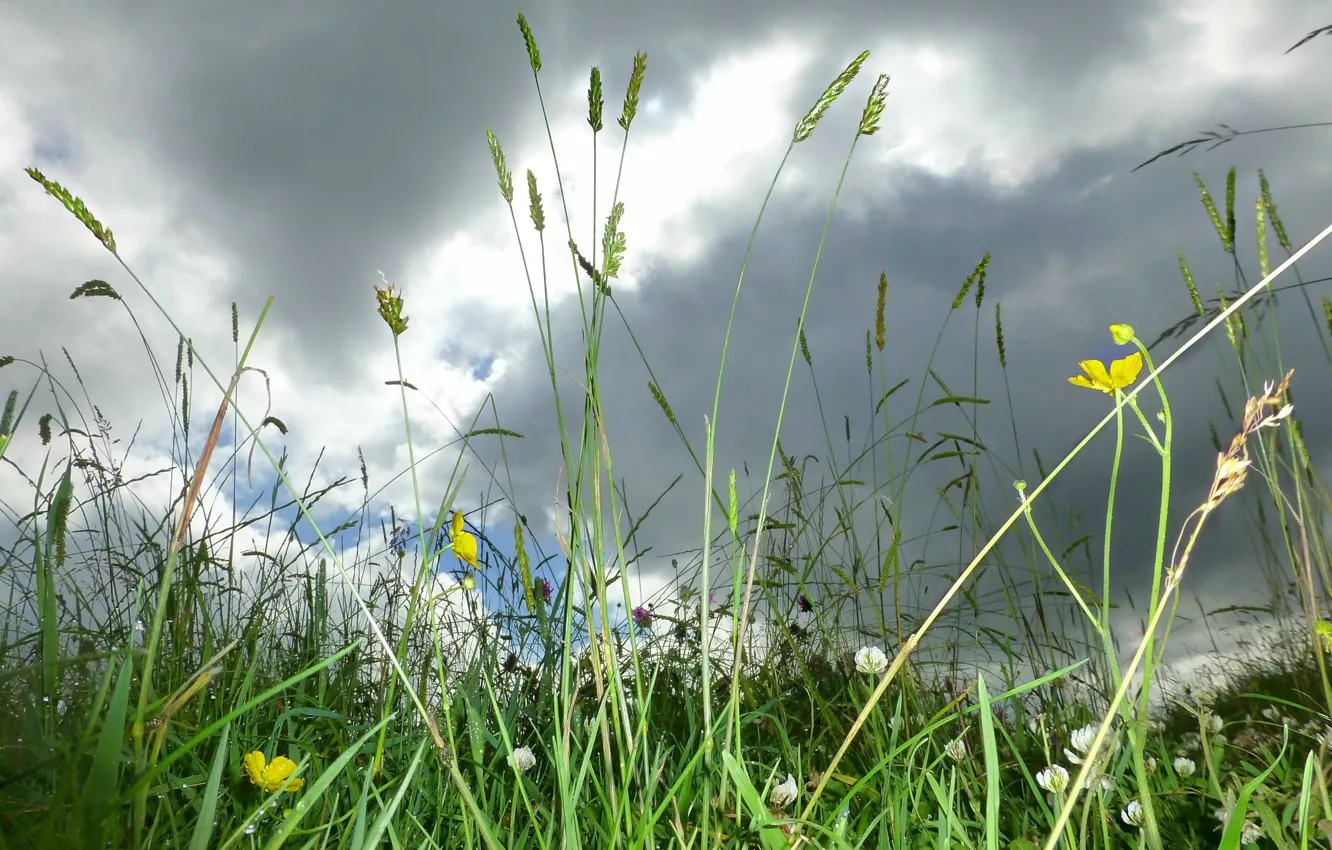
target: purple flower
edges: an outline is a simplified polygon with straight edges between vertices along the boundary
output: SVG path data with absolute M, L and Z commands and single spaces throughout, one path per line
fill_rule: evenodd
M 540 583 L 542 599 L 545 602 L 549 602 L 552 595 L 552 588 L 548 580 L 544 578 L 540 578 Z
M 800 612 L 807 613 L 812 612 L 813 608 L 812 604 L 807 595 L 803 594 L 800 594 L 797 599 L 797 607 Z
M 652 616 L 650 611 L 641 605 L 632 610 L 632 617 L 635 624 L 641 628 L 646 628 L 650 626 L 652 621 Z

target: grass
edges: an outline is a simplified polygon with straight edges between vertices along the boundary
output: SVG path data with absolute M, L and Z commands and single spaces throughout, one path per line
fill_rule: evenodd
M 981 419 L 997 409 L 978 384 L 935 371 L 903 377 L 888 367 L 888 276 L 879 277 L 875 323 L 865 331 L 867 405 L 858 419 L 822 411 L 824 456 L 791 453 L 781 440 L 783 397 L 762 482 L 715 467 L 728 345 L 754 235 L 736 283 L 704 444 L 692 445 L 612 294 L 626 246 L 617 181 L 599 234 L 580 243 L 566 207 L 556 225 L 531 170 L 519 200 L 499 137 L 487 134 L 502 199 L 510 211 L 549 376 L 565 482 L 554 544 L 522 514 L 505 469 L 486 467 L 475 445 L 523 439 L 484 408 L 447 449 L 459 455 L 439 505 L 425 503 L 402 356 L 396 373 L 414 502 L 407 517 L 383 503 L 362 462 L 359 479 L 305 487 L 263 439 L 287 426 L 236 402 L 268 305 L 246 337 L 232 305 L 233 363 L 215 371 L 117 254 L 114 236 L 74 194 L 34 168 L 28 174 L 86 226 L 179 335 L 173 376 L 154 365 L 175 436 L 173 465 L 154 474 L 179 495 L 165 512 L 136 500 L 104 420 L 70 361 L 71 381 L 42 360 L 0 359 L 10 391 L 0 427 L 4 475 L 31 488 L 33 507 L 3 506 L 14 530 L 0 566 L 7 592 L 0 629 L 0 847 L 745 847 L 1026 848 L 1330 846 L 1331 687 L 1326 670 L 1329 498 L 1304 442 L 1274 318 L 1277 275 L 1294 275 L 1325 353 L 1330 302 L 1312 303 L 1295 250 L 1260 173 L 1254 258 L 1241 260 L 1233 169 L 1219 206 L 1199 180 L 1204 207 L 1235 270 L 1234 288 L 1205 301 L 1182 254 L 1180 267 L 1195 313 L 1147 347 L 1127 324 L 1109 328 L 1126 353 L 1106 371 L 1084 363 L 1089 385 L 1106 393 L 1109 412 L 1063 460 L 1048 468 L 1036 447 L 1027 461 L 1014 419 L 1011 457 L 981 441 Z M 703 486 L 703 525 L 668 597 L 636 600 L 634 574 L 649 556 L 637 538 L 653 511 L 631 512 L 615 478 L 598 379 L 602 332 L 624 322 L 657 402 Z M 1194 681 L 1173 681 L 1164 660 L 1195 546 L 1222 505 L 1245 520 L 1278 603 L 1262 607 L 1256 645 Z M 1218 462 L 1209 493 L 1175 492 L 1174 418 L 1160 374 L 1192 344 L 1223 327 L 1238 366 L 1216 384 L 1233 419 L 1213 433 Z M 1115 502 L 1127 495 L 1159 504 L 1151 584 L 1130 590 L 1145 601 L 1143 638 L 1112 629 Z M 1103 521 L 1081 521 L 1042 495 L 1070 461 L 1108 426 L 1117 441 Z M 577 395 L 559 382 L 547 285 L 567 244 L 586 344 Z M 974 360 L 996 351 L 1011 411 L 1001 307 L 988 312 L 985 253 L 942 313 L 940 332 L 972 311 Z M 857 149 L 877 132 L 890 81 L 882 75 L 870 85 L 840 178 L 830 195 L 825 239 Z M 819 242 L 792 341 L 785 382 L 819 381 L 802 322 L 818 290 Z M 793 130 L 787 157 L 856 84 L 868 52 L 838 75 Z M 384 279 L 374 302 L 394 347 L 411 328 L 408 297 Z M 1145 438 L 1161 464 L 1156 481 L 1120 481 L 1122 449 L 1130 437 Z M 310 513 L 331 491 L 360 485 L 360 511 L 329 528 Z M 618 122 L 627 146 L 648 64 L 637 55 Z M 605 118 L 601 73 L 590 72 L 588 119 L 595 157 Z M 191 423 L 200 380 L 216 386 L 220 401 L 207 434 Z M 135 314 L 131 298 L 100 279 L 74 292 Z M 243 504 L 254 459 L 272 469 L 267 498 Z M 462 513 L 466 475 L 485 476 L 483 507 Z M 533 32 L 518 18 L 539 95 L 542 63 Z M 1198 508 L 1172 525 L 1171 500 Z M 1195 331 L 1157 364 L 1153 350 Z M 925 594 L 923 576 L 945 581 L 943 596 Z M 1286 256 L 1273 271 L 1269 232 Z

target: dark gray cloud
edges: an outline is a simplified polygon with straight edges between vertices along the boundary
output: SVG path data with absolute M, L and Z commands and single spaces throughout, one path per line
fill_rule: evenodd
M 1326 49 L 1315 43 L 1285 58 L 1280 51 L 1319 21 L 1308 3 L 1287 2 L 1254 20 L 1249 9 L 1227 9 L 1264 57 L 1225 56 L 1227 27 L 1157 4 L 967 3 L 867 8 L 862 4 L 547 4 L 529 13 L 545 61 L 541 85 L 552 111 L 570 107 L 591 63 L 606 72 L 607 114 L 615 117 L 634 50 L 650 55 L 641 133 L 666 137 L 695 102 L 698 76 L 719 60 L 795 38 L 817 56 L 783 96 L 794 119 L 859 49 L 881 46 L 858 85 L 792 159 L 791 190 L 778 194 L 756 243 L 731 344 L 718 436 L 718 488 L 733 465 L 761 485 L 794 328 L 829 196 L 872 73 L 894 75 L 882 134 L 862 141 L 822 260 L 806 327 L 818 382 L 818 399 L 798 359 L 782 437 L 787 452 L 826 454 L 820 402 L 837 455 L 846 456 L 842 414 L 851 416 L 852 452 L 863 449 L 874 391 L 863 367 L 878 272 L 888 272 L 888 380 L 913 379 L 894 399 L 893 418 L 909 409 L 948 303 L 983 253 L 993 254 L 975 341 L 971 301 L 953 316 L 933 368 L 959 392 L 970 393 L 973 356 L 980 360 L 981 438 L 1017 467 L 993 340 L 993 304 L 1002 301 L 1022 474 L 1034 479 L 1033 448 L 1051 465 L 1104 410 L 1105 399 L 1067 386 L 1079 358 L 1108 356 L 1105 325 L 1127 320 L 1147 339 L 1189 310 L 1174 251 L 1183 247 L 1205 295 L 1236 284 L 1188 176 L 1197 168 L 1219 198 L 1227 166 L 1240 168 L 1240 232 L 1251 232 L 1256 168 L 1265 166 L 1295 244 L 1324 227 L 1330 173 L 1317 130 L 1263 135 L 1128 173 L 1153 152 L 1223 120 L 1243 129 L 1315 120 L 1316 77 L 1288 69 L 1326 66 Z M 173 6 L 58 4 L 4 10 L 0 94 L 31 131 L 28 150 L 2 161 L 40 164 L 55 176 L 117 150 L 136 157 L 138 171 L 103 185 L 107 207 L 154 208 L 166 219 L 155 231 L 219 263 L 211 302 L 239 301 L 251 315 L 270 293 L 278 300 L 266 334 L 289 355 L 286 388 L 310 406 L 284 412 L 298 435 L 337 415 L 376 465 L 402 466 L 399 432 L 355 432 L 367 420 L 362 389 L 339 407 L 339 391 L 383 380 L 361 352 L 383 344 L 368 294 L 377 269 L 398 270 L 499 207 L 483 131 L 493 126 L 511 152 L 538 150 L 544 131 L 514 16 L 485 4 L 399 4 L 389 11 L 342 3 L 283 7 L 234 3 L 223 12 Z M 696 200 L 688 215 L 711 239 L 701 260 L 673 266 L 659 241 L 633 285 L 616 284 L 616 297 L 690 440 L 701 453 L 731 292 L 764 185 L 746 179 L 739 197 Z M 448 316 L 414 313 L 414 332 L 434 334 L 439 359 L 505 357 L 509 369 L 492 383 L 503 424 L 527 435 L 507 448 L 522 511 L 540 515 L 554 496 L 560 456 L 546 374 L 528 318 L 472 301 Z M 615 315 L 608 319 L 601 378 L 618 478 L 639 511 L 682 472 L 685 478 L 657 510 L 641 541 L 660 556 L 698 546 L 701 479 L 645 388 L 648 376 Z M 1228 357 L 1219 337 L 1167 378 L 1178 422 L 1174 529 L 1204 490 L 1213 463 L 1206 420 L 1223 421 L 1211 379 Z M 1301 417 L 1321 422 L 1326 374 L 1302 300 L 1283 298 L 1283 357 L 1299 370 Z M 1120 497 L 1121 584 L 1142 597 L 1155 500 Z M 1104 493 L 1109 436 L 1103 436 L 1051 495 L 1082 507 L 1094 533 Z M 54 322 L 1 321 L 7 350 L 58 346 L 77 316 L 62 305 Z M 939 463 L 911 481 L 908 522 L 927 523 L 951 468 Z M 554 309 L 562 368 L 578 371 L 581 321 L 575 300 Z M 1236 530 L 1222 527 L 1205 539 L 1201 569 L 1235 570 Z M 1126 456 L 1122 487 L 1149 493 L 1154 457 L 1134 440 Z M 982 480 L 989 516 L 998 519 L 1016 470 L 999 468 Z M 549 163 L 513 161 L 516 179 L 537 168 L 552 218 L 558 201 Z M 0 185 L 0 211 L 17 209 L 27 178 L 7 174 Z M 921 429 L 959 431 L 956 412 L 942 408 L 925 417 Z M 626 184 L 654 170 L 630 142 Z M 898 148 L 917 131 L 947 164 L 930 167 L 920 147 Z M 41 274 L 75 282 L 95 275 L 79 263 Z M 984 73 L 931 79 L 931 68 L 970 64 Z M 625 223 L 633 262 L 636 223 L 646 211 L 631 206 Z M 70 286 L 24 306 L 52 312 Z M 1325 275 L 1326 251 L 1306 263 L 1307 279 Z M 1216 27 L 1216 49 L 1195 40 L 1202 26 Z M 936 564 L 945 556 L 935 543 L 915 553 Z M 564 229 L 553 222 L 548 246 L 559 247 Z M 121 240 L 133 239 L 133 222 L 115 225 Z M 775 165 L 785 138 L 776 138 L 767 159 Z M 1154 76 L 1189 73 L 1192 86 Z M 0 248 L 5 258 L 24 251 L 18 241 Z M 561 376 L 567 404 L 578 385 Z M 1247 78 L 1227 67 L 1252 62 Z

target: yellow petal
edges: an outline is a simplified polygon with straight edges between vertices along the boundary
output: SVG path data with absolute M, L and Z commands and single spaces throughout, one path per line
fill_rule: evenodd
M 1068 381 L 1073 385 L 1099 391 L 1100 388 L 1082 375 L 1068 377 Z
M 453 538 L 453 548 L 455 555 L 460 559 L 476 569 L 478 561 L 478 548 L 476 539 L 470 532 L 460 531 Z
M 253 784 L 257 786 L 263 787 L 265 783 L 265 757 L 261 751 L 252 751 L 244 756 L 243 763 L 247 774 Z
M 1110 372 L 1110 382 L 1113 388 L 1120 389 L 1132 385 L 1136 380 L 1143 366 L 1143 358 L 1141 352 L 1136 352 L 1128 357 L 1112 362 Z
M 1097 360 L 1084 360 L 1079 363 L 1086 376 L 1075 376 L 1068 379 L 1075 385 L 1108 393 L 1113 391 L 1108 373 L 1103 363 Z
M 279 780 L 285 780 L 294 772 L 296 765 L 291 759 L 285 756 L 278 756 L 269 764 L 269 775 Z
M 452 531 L 452 536 L 456 537 L 458 534 L 462 533 L 464 520 L 462 513 L 459 511 L 455 511 L 452 518 L 452 523 L 451 527 Z

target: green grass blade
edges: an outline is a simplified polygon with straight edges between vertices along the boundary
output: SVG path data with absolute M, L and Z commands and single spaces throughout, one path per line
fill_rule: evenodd
M 364 847 L 377 847 L 394 814 L 399 807 L 420 765 L 428 743 L 428 739 L 423 739 L 418 748 L 415 756 L 405 775 L 401 779 L 398 790 L 387 807 L 383 809 L 371 827 L 364 844 L 351 845 L 358 849 Z
M 230 723 L 223 727 L 207 785 L 202 798 L 199 815 L 194 828 L 190 844 L 190 850 L 208 850 L 216 822 L 215 820 L 222 776 L 226 765 L 227 750 L 230 728 Z
M 1302 850 L 1308 850 L 1309 844 L 1309 810 L 1312 800 L 1312 789 L 1314 772 L 1316 761 L 1315 754 L 1311 751 L 1307 756 L 1302 778 L 1298 809 L 1298 822 L 1300 827 L 1301 845 Z
M 348 846 L 352 848 L 360 848 L 364 846 L 365 835 L 367 827 L 366 821 L 369 798 L 372 792 L 374 771 L 371 766 L 367 766 L 358 799 L 355 819 L 353 824 L 351 841 Z
M 1001 797 L 999 783 L 1000 776 L 994 726 L 994 721 L 983 673 L 978 679 L 977 690 L 985 762 L 986 784 L 986 797 L 985 812 L 986 840 L 985 847 L 989 850 L 1000 850 L 998 824 Z
M 752 824 L 758 830 L 765 846 L 777 850 L 788 846 L 780 832 L 773 828 L 772 818 L 770 813 L 745 770 L 729 751 L 722 751 L 723 763 L 728 774 L 735 784 L 737 794 L 751 814 Z
M 123 755 L 129 699 L 132 676 L 132 658 L 128 653 L 122 664 L 98 739 L 93 764 L 83 792 L 84 806 L 91 812 L 100 811 L 104 805 L 116 798 L 118 769 Z

